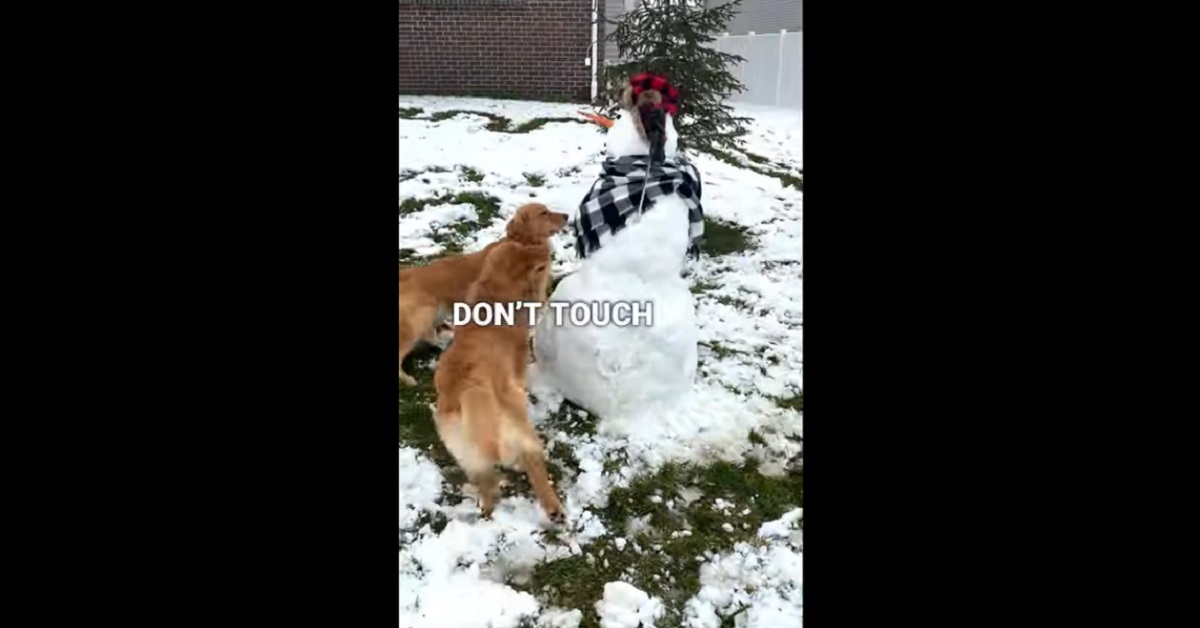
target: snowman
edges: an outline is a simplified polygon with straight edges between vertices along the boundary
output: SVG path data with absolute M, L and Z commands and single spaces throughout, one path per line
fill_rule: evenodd
M 697 257 L 703 229 L 700 174 L 678 151 L 678 138 L 673 122 L 678 110 L 678 92 L 662 77 L 646 74 L 633 77 L 624 91 L 620 116 L 614 121 L 592 118 L 609 128 L 606 141 L 607 157 L 600 175 L 572 221 L 580 270 L 562 279 L 551 297 L 551 303 L 585 304 L 593 315 L 582 324 L 565 309 L 562 317 L 547 315 L 540 317 L 533 343 L 539 373 L 567 399 L 602 419 L 660 412 L 677 405 L 692 389 L 698 365 L 698 333 L 693 296 L 683 275 L 688 256 Z

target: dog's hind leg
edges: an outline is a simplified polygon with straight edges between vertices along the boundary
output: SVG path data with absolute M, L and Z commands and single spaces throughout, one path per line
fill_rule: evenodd
M 471 483 L 478 489 L 480 502 L 481 516 L 486 519 L 491 517 L 500 494 L 499 479 L 494 470 L 475 474 L 469 477 Z
M 502 461 L 512 466 L 518 466 L 528 477 L 540 505 L 552 522 L 560 525 L 565 523 L 565 514 L 561 503 L 555 491 L 545 464 L 546 454 L 541 440 L 528 418 L 527 407 L 527 396 L 524 389 L 514 385 L 502 394 L 500 399 L 504 415 L 501 427 L 500 452 Z
M 566 522 L 565 512 L 555 492 L 545 465 L 545 457 L 544 450 L 539 447 L 537 451 L 525 451 L 521 457 L 521 463 L 542 508 L 553 523 L 561 525 Z
M 415 304 L 410 307 L 408 312 L 401 311 L 399 321 L 399 381 L 408 386 L 416 386 L 417 382 L 413 377 L 404 372 L 403 367 L 404 360 L 414 347 L 417 341 L 426 336 L 433 325 L 437 312 L 437 308 L 436 304 Z
M 455 458 L 457 463 L 466 473 L 471 483 L 479 490 L 480 506 L 483 517 L 487 518 L 491 516 L 499 496 L 499 480 L 494 469 L 499 460 L 498 432 L 497 428 L 500 412 L 492 393 L 482 388 L 472 388 L 462 393 L 460 399 L 461 411 L 455 415 L 439 415 L 438 422 L 439 433 L 447 449 Z

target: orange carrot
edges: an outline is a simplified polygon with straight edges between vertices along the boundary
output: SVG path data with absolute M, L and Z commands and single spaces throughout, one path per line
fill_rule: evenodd
M 612 128 L 614 121 L 604 116 L 598 114 L 579 111 L 578 113 L 584 117 L 597 124 L 606 128 Z

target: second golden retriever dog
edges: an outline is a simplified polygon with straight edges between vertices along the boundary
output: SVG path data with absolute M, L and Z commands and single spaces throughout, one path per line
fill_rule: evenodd
M 564 228 L 569 220 L 567 215 L 550 211 L 545 205 L 533 203 L 522 206 L 506 226 L 506 237 L 476 253 L 439 260 L 427 266 L 399 269 L 399 379 L 404 385 L 415 386 L 417 381 L 403 371 L 403 362 L 419 339 L 430 343 L 435 341 L 436 323 L 450 315 L 452 303 L 464 301 L 469 288 L 479 275 L 487 256 L 499 243 L 507 240 L 533 245 L 548 245 L 549 238 Z
M 527 346 L 531 325 L 526 308 L 513 320 L 506 320 L 502 324 L 482 326 L 473 321 L 456 328 L 454 341 L 440 359 L 435 377 L 437 394 L 436 425 L 443 443 L 478 490 L 483 517 L 490 517 L 500 493 L 496 466 L 520 469 L 527 475 L 542 509 L 555 524 L 565 523 L 565 516 L 546 469 L 544 446 L 527 415 Z M 498 244 L 488 255 L 478 281 L 472 287 L 465 304 L 502 304 L 541 302 L 545 297 L 552 254 L 548 244 L 532 245 L 509 241 Z

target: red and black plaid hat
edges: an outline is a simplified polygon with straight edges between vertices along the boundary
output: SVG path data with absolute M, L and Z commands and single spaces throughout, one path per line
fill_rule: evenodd
M 679 93 L 668 81 L 665 77 L 648 73 L 642 73 L 630 78 L 633 99 L 635 103 L 642 92 L 648 90 L 655 90 L 661 93 L 663 98 L 659 108 L 665 110 L 674 117 L 678 116 Z

